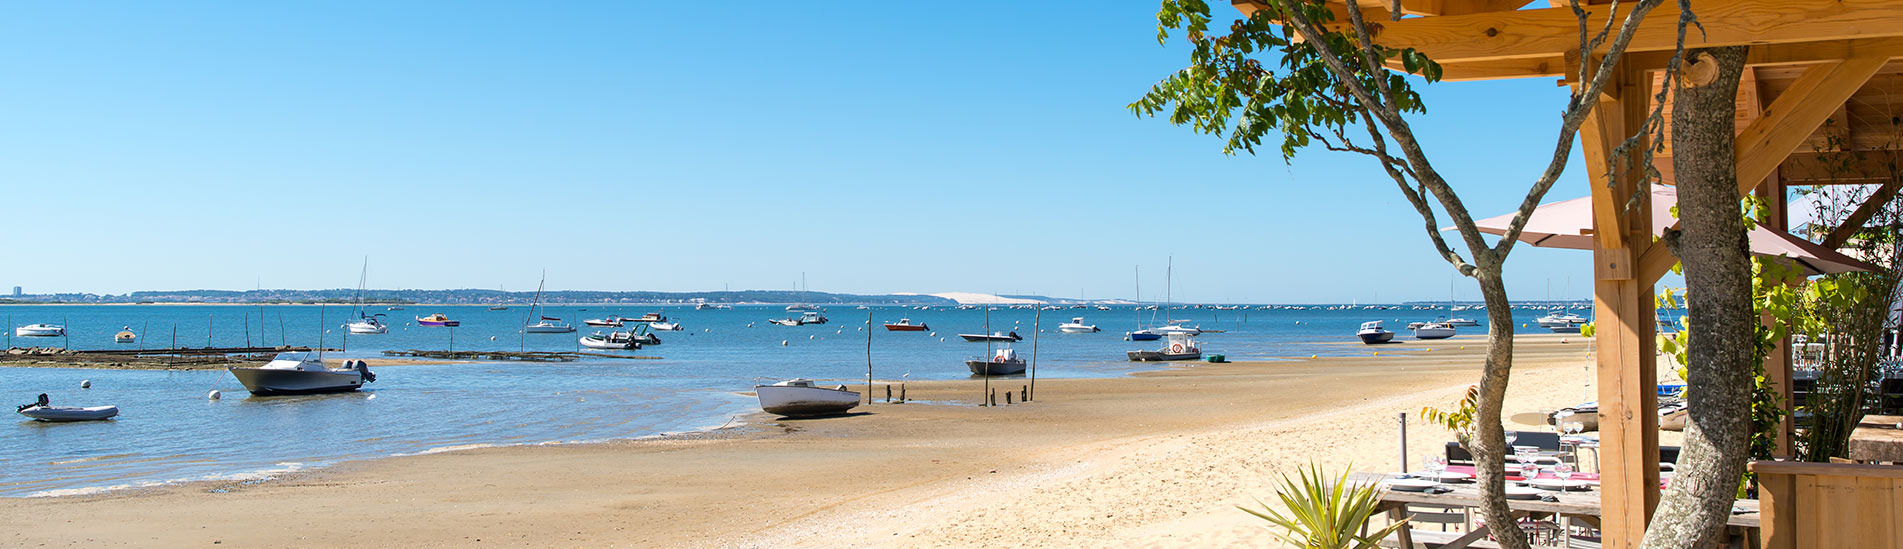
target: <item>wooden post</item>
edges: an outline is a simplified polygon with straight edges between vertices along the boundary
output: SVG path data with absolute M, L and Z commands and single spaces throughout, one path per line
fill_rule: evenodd
M 1659 497 L 1655 333 L 1653 280 L 1638 275 L 1639 246 L 1664 245 L 1651 241 L 1651 192 L 1638 188 L 1646 181 L 1631 170 L 1609 174 L 1612 150 L 1643 123 L 1652 79 L 1644 72 L 1622 67 L 1616 92 L 1604 95 L 1580 133 L 1591 184 L 1595 231 L 1594 272 L 1595 337 L 1601 445 L 1602 545 L 1608 549 L 1638 547 Z M 1625 208 L 1627 198 L 1639 197 L 1635 208 Z
M 868 314 L 865 326 L 866 336 L 866 358 L 867 362 L 866 383 L 866 400 L 867 404 L 873 403 L 872 382 L 872 375 L 873 367 L 871 351 L 872 335 L 872 312 L 868 308 Z M 890 402 L 890 393 L 888 388 L 887 401 Z
M 1408 466 L 1407 431 L 1407 415 L 1404 411 L 1398 414 L 1399 427 L 1400 471 L 1405 472 L 1409 471 Z
M 885 399 L 888 403 L 892 402 L 892 390 L 890 385 L 884 385 L 885 393 Z
M 207 316 L 207 339 L 206 348 L 210 348 L 214 347 L 213 340 L 213 315 L 209 314 Z M 320 325 L 322 320 L 320 315 Z
M 989 406 L 996 406 L 996 393 L 995 389 L 988 389 L 989 393 L 988 400 Z
M 1041 331 L 1041 314 L 1042 308 L 1040 307 L 1034 317 L 1033 344 L 1033 353 L 1030 364 L 1030 386 L 1034 387 L 1036 379 L 1036 367 L 1038 355 L 1039 344 L 1039 338 Z M 1027 389 L 1024 401 L 1030 401 L 1029 389 Z
M 988 405 L 995 405 L 995 393 L 990 389 L 989 382 L 989 365 L 991 358 L 992 350 L 990 334 L 992 333 L 989 319 L 990 305 L 985 308 L 985 331 L 987 346 L 986 354 L 982 359 L 985 365 L 982 375 L 984 379 L 984 393 L 981 393 L 981 404 L 986 404 L 986 395 L 990 395 L 990 401 Z
M 1007 390 L 1004 394 L 1005 396 L 1006 404 L 1008 405 L 1012 404 L 1013 394 Z

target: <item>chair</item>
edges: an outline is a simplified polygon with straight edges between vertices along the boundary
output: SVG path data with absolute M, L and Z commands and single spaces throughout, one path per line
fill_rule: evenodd
M 1517 437 L 1513 445 L 1522 446 L 1536 446 L 1543 450 L 1560 451 L 1560 435 L 1555 433 L 1536 431 L 1514 431 Z

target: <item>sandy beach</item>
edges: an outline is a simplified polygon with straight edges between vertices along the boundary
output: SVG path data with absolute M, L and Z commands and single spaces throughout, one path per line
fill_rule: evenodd
M 1260 546 L 1271 542 L 1266 529 L 1233 506 L 1273 497 L 1274 476 L 1313 459 L 1332 469 L 1393 470 L 1399 466 L 1397 413 L 1409 414 L 1409 461 L 1436 451 L 1451 436 L 1418 420 L 1421 406 L 1448 406 L 1479 376 L 1483 337 L 1369 347 L 1367 356 L 1184 367 L 1118 378 L 1038 380 L 1035 403 L 979 408 L 980 380 L 909 383 L 910 403 L 863 406 L 850 417 L 792 420 L 756 414 L 737 427 L 653 439 L 592 444 L 496 447 L 354 462 L 264 482 L 183 484 L 86 496 L 0 500 L 0 545 L 458 546 L 495 543 L 535 546 L 825 547 L 853 546 Z M 1593 400 L 1588 347 L 1578 336 L 1522 335 L 1506 412 L 1510 415 Z M 1001 391 L 1020 389 L 1028 380 L 995 380 Z

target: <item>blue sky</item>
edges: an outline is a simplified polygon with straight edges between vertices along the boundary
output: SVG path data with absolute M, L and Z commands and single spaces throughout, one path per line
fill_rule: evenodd
M 0 130 L 0 230 L 11 236 L 0 282 L 33 292 L 351 287 L 367 254 L 372 287 L 531 289 L 545 267 L 551 288 L 677 291 L 792 287 L 804 271 L 814 291 L 866 293 L 961 291 L 1129 298 L 1132 266 L 1143 265 L 1145 299 L 1161 297 L 1165 258 L 1174 255 L 1177 301 L 1326 302 L 1448 298 L 1451 270 L 1431 252 L 1417 215 L 1367 159 L 1313 151 L 1295 158 L 1222 156 L 1218 139 L 1129 113 L 1124 106 L 1187 60 L 1184 51 L 1154 43 L 1154 2 L 802 3 L 446 2 L 187 2 L 11 3 L 0 11 L 0 103 L 8 106 Z M 1511 210 L 1550 153 L 1566 90 L 1545 79 L 1435 85 L 1426 90 L 1431 114 L 1416 121 L 1437 162 L 1479 217 Z M 1520 300 L 1590 295 L 1589 253 L 1520 247 L 1509 263 L 1509 292 Z M 1577 157 L 1548 202 L 1587 194 Z M 1471 281 L 1461 279 L 1456 296 L 1477 299 Z

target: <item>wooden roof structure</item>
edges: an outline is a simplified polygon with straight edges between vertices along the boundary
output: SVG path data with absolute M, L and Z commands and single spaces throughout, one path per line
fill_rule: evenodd
M 1736 158 L 1740 193 L 1758 193 L 1771 203 L 1771 227 L 1785 227 L 1786 184 L 1884 183 L 1870 205 L 1885 203 L 1897 191 L 1889 164 L 1903 134 L 1903 0 L 1724 0 L 1694 2 L 1692 9 L 1703 29 L 1687 33 L 1686 48 L 1749 45 L 1748 65 L 1740 88 Z M 1604 547 L 1637 547 L 1659 498 L 1653 286 L 1676 261 L 1664 245 L 1651 243 L 1649 193 L 1633 193 L 1642 180 L 1637 173 L 1609 173 L 1611 151 L 1643 123 L 1677 43 L 1678 4 L 1668 0 L 1647 15 L 1580 135 L 1594 203 L 1596 354 L 1600 415 Z M 1566 0 L 1369 0 L 1362 6 L 1364 20 L 1379 27 L 1374 40 L 1386 47 L 1416 49 L 1440 64 L 1447 81 L 1549 78 L 1578 90 L 1579 65 L 1604 53 L 1579 51 L 1578 20 Z M 1791 403 L 1789 352 L 1780 347 L 1767 360 L 1767 372 Z M 1864 175 L 1820 168 L 1819 153 L 1850 155 Z M 1609 0 L 1583 0 L 1594 29 L 1606 21 Z M 1654 163 L 1671 184 L 1669 135 L 1664 154 Z M 1876 210 L 1866 205 L 1842 225 L 1856 228 Z M 1247 16 L 1261 7 L 1259 0 L 1231 0 Z M 1788 452 L 1790 427 L 1788 418 L 1779 445 Z M 1625 198 L 1643 196 L 1635 208 L 1624 208 Z M 1833 248 L 1848 236 L 1839 234 L 1826 239 Z M 1781 535 L 1767 524 L 1767 541 Z M 1633 2 L 1625 2 L 1618 16 L 1623 18 Z M 1329 0 L 1345 14 L 1345 2 Z

